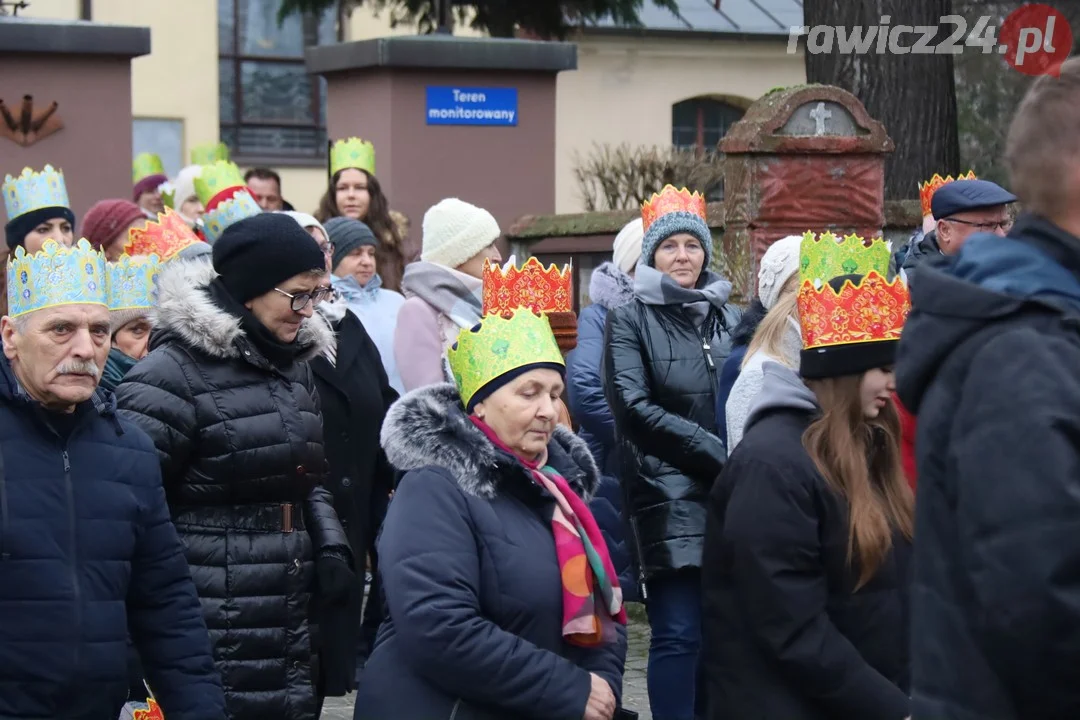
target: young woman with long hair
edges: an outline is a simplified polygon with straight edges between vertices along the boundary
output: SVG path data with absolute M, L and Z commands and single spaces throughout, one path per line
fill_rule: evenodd
M 320 201 L 315 217 L 324 224 L 333 217 L 349 217 L 364 222 L 374 233 L 380 242 L 376 250 L 376 261 L 384 289 L 400 292 L 404 268 L 408 261 L 401 232 L 391 213 L 389 203 L 374 172 L 374 147 L 356 138 L 335 142 L 330 152 L 331 176 L 328 189 Z
M 776 241 L 768 248 L 761 261 L 758 274 L 758 293 L 760 301 L 767 312 L 752 336 L 727 399 L 723 415 L 726 425 L 726 440 L 729 454 L 741 440 L 749 409 L 761 389 L 763 377 L 762 366 L 769 361 L 778 362 L 797 371 L 799 366 L 799 355 L 802 345 L 796 303 L 796 297 L 799 286 L 799 263 L 802 236 L 789 236 Z
M 704 563 L 704 627 L 710 720 L 866 718 L 901 720 L 909 716 L 908 603 L 914 500 L 901 466 L 899 420 L 893 402 L 892 362 L 907 307 L 906 287 L 874 274 L 840 277 L 819 288 L 804 282 L 798 296 L 804 346 L 800 356 L 802 378 L 781 363 L 765 363 L 763 387 L 750 412 L 743 437 L 709 496 Z

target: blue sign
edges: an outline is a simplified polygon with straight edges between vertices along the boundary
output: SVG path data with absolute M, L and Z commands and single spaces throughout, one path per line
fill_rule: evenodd
M 516 88 L 484 88 L 441 86 L 428 86 L 426 90 L 426 116 L 428 125 L 457 125 L 516 126 L 518 122 L 518 92 Z

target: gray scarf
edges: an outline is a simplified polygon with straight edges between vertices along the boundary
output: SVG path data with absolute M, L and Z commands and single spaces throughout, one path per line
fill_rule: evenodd
M 689 305 L 703 302 L 717 309 L 723 308 L 732 290 L 732 284 L 709 270 L 704 270 L 699 278 L 695 288 L 688 289 L 681 286 L 672 278 L 653 267 L 645 265 L 637 265 L 634 281 L 634 295 L 647 305 Z
M 482 310 L 482 281 L 447 267 L 427 262 L 419 261 L 406 266 L 402 281 L 402 290 L 405 297 L 418 296 L 461 328 L 471 328 L 480 322 Z

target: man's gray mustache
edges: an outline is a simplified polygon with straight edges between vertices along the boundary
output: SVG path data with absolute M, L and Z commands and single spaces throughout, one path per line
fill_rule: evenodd
M 74 361 L 63 363 L 56 368 L 58 375 L 85 375 L 97 379 L 100 374 L 100 370 L 95 363 L 88 361 Z

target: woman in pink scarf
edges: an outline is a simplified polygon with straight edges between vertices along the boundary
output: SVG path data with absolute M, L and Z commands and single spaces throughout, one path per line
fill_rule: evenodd
M 604 541 L 586 504 L 600 477 L 585 443 L 557 422 L 557 401 L 563 390 L 565 365 L 546 318 L 520 309 L 509 319 L 491 315 L 471 330 L 463 330 L 447 356 L 456 383 L 423 387 L 408 394 L 391 408 L 383 425 L 382 442 L 391 463 L 405 473 L 391 502 L 379 543 L 380 569 L 389 615 L 381 628 L 358 690 L 354 720 L 481 720 L 610 720 L 635 716 L 619 708 L 627 637 L 622 595 Z

